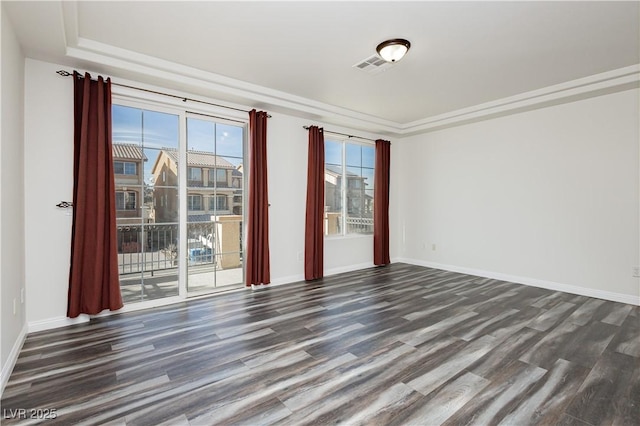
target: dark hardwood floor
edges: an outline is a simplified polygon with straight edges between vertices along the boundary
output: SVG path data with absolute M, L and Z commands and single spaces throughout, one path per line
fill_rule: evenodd
M 86 324 L 29 335 L 2 398 L 3 424 L 55 424 L 168 425 L 259 424 L 476 425 L 640 425 L 640 308 L 629 305 L 404 264 L 394 264 L 330 277 L 314 283 L 300 283 L 224 294 L 165 307 L 96 319 Z

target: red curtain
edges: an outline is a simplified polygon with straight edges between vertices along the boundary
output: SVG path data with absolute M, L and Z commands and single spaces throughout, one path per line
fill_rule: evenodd
M 115 191 L 112 156 L 111 123 L 111 82 L 100 77 L 95 82 L 87 72 L 84 77 L 74 71 L 74 172 L 73 217 L 67 316 L 73 318 L 81 314 L 96 314 L 106 309 L 117 310 L 123 306 L 119 284 L 117 250 Z
M 375 168 L 374 209 L 374 265 L 386 265 L 390 263 L 389 246 L 389 191 L 390 169 L 390 142 L 383 140 L 376 140 L 375 157 Z
M 250 121 L 249 126 L 249 202 L 247 234 L 246 271 L 246 286 L 270 283 L 269 234 L 267 168 L 267 124 L 268 116 L 266 112 L 258 112 L 254 109 L 249 114 Z
M 324 177 L 325 165 L 323 129 L 311 125 L 308 130 L 309 139 L 306 214 L 305 233 L 305 280 L 311 280 L 323 278 L 323 247 L 324 237 L 323 232 L 324 210 Z

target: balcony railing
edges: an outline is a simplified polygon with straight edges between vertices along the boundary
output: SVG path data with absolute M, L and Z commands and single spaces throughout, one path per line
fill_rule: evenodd
M 373 218 L 351 217 L 347 216 L 346 219 L 347 233 L 359 233 L 366 234 L 373 233 Z
M 153 276 L 155 272 L 178 268 L 178 223 L 155 224 L 121 225 L 117 227 L 118 266 L 120 275 L 133 274 L 143 272 Z M 187 255 L 189 267 L 202 265 L 217 268 L 237 267 L 242 258 L 242 221 L 229 220 L 187 223 Z M 215 240 L 216 235 L 220 238 L 217 244 Z M 227 239 L 221 240 L 223 232 Z
M 172 269 L 177 268 L 178 252 L 178 224 L 143 224 L 139 225 L 122 225 L 117 227 L 118 260 L 119 274 L 126 274 L 143 272 L 151 272 L 152 276 L 154 271 Z

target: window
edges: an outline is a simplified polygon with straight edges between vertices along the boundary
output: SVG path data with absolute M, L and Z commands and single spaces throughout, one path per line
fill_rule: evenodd
M 136 210 L 136 197 L 137 193 L 133 191 L 116 191 L 115 196 L 116 194 L 116 209 L 121 211 L 126 210 Z
M 202 181 L 202 169 L 200 168 L 188 167 L 188 179 L 190 182 L 195 181 Z
M 374 160 L 375 150 L 373 146 L 333 140 L 325 140 L 325 235 L 368 234 L 373 233 L 373 218 Z
M 227 171 L 224 169 L 209 169 L 208 178 L 208 182 L 209 186 L 227 187 Z
M 221 183 L 226 184 L 227 182 L 227 174 L 226 170 L 222 169 L 216 169 L 216 179 L 218 183 Z
M 246 126 L 235 121 L 228 123 L 216 120 L 196 118 L 183 109 L 151 102 L 140 102 L 120 96 L 112 106 L 112 136 L 116 151 L 114 173 L 115 188 L 114 193 L 117 203 L 118 267 L 121 279 L 122 296 L 125 304 L 167 297 L 201 294 L 221 285 L 242 284 L 243 250 L 242 232 L 237 231 L 244 226 L 242 204 L 243 196 L 242 175 L 246 134 Z M 215 248 L 217 254 L 207 259 L 212 268 L 190 268 L 190 258 L 200 259 L 197 250 L 208 250 L 211 254 Z M 162 288 L 159 292 L 147 285 L 158 270 L 162 271 Z M 212 215 L 229 215 L 232 211 L 239 216 L 216 222 Z M 236 191 L 225 189 L 231 185 L 232 177 L 240 179 L 240 184 Z M 224 261 L 225 268 L 220 280 L 215 278 Z M 241 196 L 239 205 L 231 201 L 236 193 Z M 212 235 L 218 237 L 219 245 L 214 248 Z M 229 269 L 237 271 L 230 280 Z M 181 253 L 181 247 L 188 249 L 187 253 Z
M 216 210 L 220 211 L 224 211 L 228 210 L 228 197 L 225 195 L 216 195 L 214 196 L 210 196 L 209 199 L 209 210 L 211 211 Z
M 134 162 L 114 161 L 114 174 L 119 175 L 137 175 L 137 164 Z
M 193 211 L 203 210 L 202 205 L 202 196 L 200 195 L 188 195 L 188 210 Z

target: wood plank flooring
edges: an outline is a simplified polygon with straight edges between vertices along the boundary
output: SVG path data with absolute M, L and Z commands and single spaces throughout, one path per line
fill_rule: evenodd
M 314 283 L 298 283 L 257 290 L 221 294 L 166 307 L 96 319 L 86 324 L 29 335 L 2 398 L 3 424 L 170 425 L 299 425 L 303 424 L 394 425 L 640 425 L 640 311 L 639 307 L 478 277 L 403 264 L 336 275 Z M 50 415 L 55 409 L 55 419 L 43 420 L 34 417 Z

